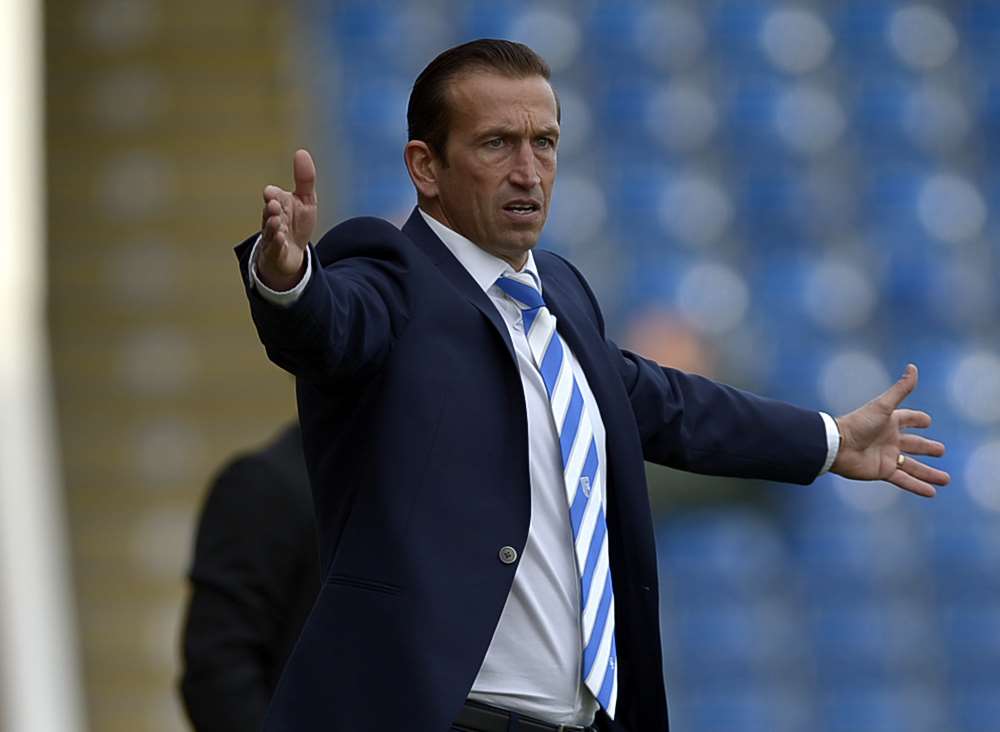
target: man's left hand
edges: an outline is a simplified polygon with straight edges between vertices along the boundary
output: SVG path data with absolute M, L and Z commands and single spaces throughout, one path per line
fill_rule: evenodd
M 931 423 L 930 415 L 921 411 L 897 408 L 915 388 L 918 380 L 917 367 L 910 363 L 901 378 L 883 394 L 857 409 L 836 419 L 841 435 L 841 445 L 830 471 L 847 478 L 861 480 L 884 480 L 898 487 L 921 496 L 932 497 L 936 495 L 935 486 L 945 486 L 950 480 L 949 473 L 930 467 L 911 456 L 916 455 L 938 457 L 944 454 L 945 448 L 942 443 L 905 432 L 909 428 L 928 428 Z

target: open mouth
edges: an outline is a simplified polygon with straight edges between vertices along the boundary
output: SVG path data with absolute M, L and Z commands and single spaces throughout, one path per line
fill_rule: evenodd
M 528 216 L 540 210 L 540 204 L 533 201 L 514 201 L 503 206 L 503 209 L 515 215 Z

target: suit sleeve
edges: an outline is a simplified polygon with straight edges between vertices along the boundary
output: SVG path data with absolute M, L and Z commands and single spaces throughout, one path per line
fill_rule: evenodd
M 697 473 L 807 484 L 815 479 L 823 466 L 827 453 L 826 430 L 819 413 L 721 384 L 703 377 L 664 367 L 609 343 L 612 357 L 618 364 L 641 437 L 644 456 L 652 462 Z
M 282 659 L 276 657 L 276 639 L 281 637 L 291 601 L 299 594 L 296 583 L 317 580 L 307 575 L 308 558 L 303 557 L 302 525 L 286 494 L 293 489 L 262 460 L 244 457 L 224 469 L 212 486 L 201 514 L 190 575 L 191 595 L 183 629 L 183 670 L 180 687 L 185 707 L 195 729 L 216 732 L 248 732 L 260 729 Z
M 404 280 L 408 269 L 407 255 L 401 232 L 387 222 L 376 219 L 353 219 L 331 230 L 309 253 L 313 274 L 298 300 L 289 307 L 282 307 L 266 301 L 250 283 L 248 273 L 250 255 L 256 234 L 243 242 L 236 250 L 253 320 L 270 359 L 285 370 L 318 384 L 350 380 L 377 371 L 408 321 L 409 308 Z
M 581 273 L 568 261 L 562 260 L 578 279 L 589 302 L 600 337 L 606 339 L 610 357 L 620 373 L 638 428 L 645 460 L 666 466 L 697 473 L 805 484 L 811 483 L 822 469 L 828 453 L 825 425 L 819 413 L 728 386 L 700 376 L 665 367 L 619 347 L 606 337 L 603 316 L 595 296 Z

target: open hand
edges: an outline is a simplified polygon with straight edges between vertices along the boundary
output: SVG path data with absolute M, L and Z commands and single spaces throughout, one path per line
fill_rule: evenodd
M 262 282 L 270 288 L 279 291 L 285 291 L 295 286 L 304 275 L 306 250 L 316 224 L 317 198 L 315 191 L 316 168 L 310 154 L 303 148 L 294 154 L 293 163 L 294 191 L 290 192 L 273 185 L 266 186 L 263 190 L 262 239 L 257 260 L 257 272 Z
M 945 486 L 951 478 L 946 472 L 930 467 L 911 456 L 916 455 L 940 457 L 946 449 L 942 443 L 902 431 L 909 428 L 928 428 L 931 423 L 930 415 L 921 411 L 898 408 L 901 402 L 915 389 L 918 379 L 917 367 L 910 363 L 901 378 L 885 392 L 858 409 L 836 419 L 842 435 L 840 449 L 830 471 L 847 478 L 861 480 L 885 480 L 900 488 L 922 496 L 933 497 L 936 493 L 935 486 Z

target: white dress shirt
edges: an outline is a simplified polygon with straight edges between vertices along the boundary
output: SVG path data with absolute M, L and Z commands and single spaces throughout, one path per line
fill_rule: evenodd
M 531 355 L 520 309 L 495 283 L 500 274 L 513 271 L 511 266 L 418 209 L 425 221 L 493 302 L 506 324 L 515 351 L 524 393 L 528 426 L 531 517 L 526 545 L 523 549 L 509 595 L 469 697 L 558 724 L 590 725 L 599 706 L 583 682 L 580 582 L 573 549 L 573 539 L 563 481 L 563 468 L 559 439 L 543 379 Z M 600 465 L 606 466 L 605 429 L 596 400 L 574 354 L 567 346 L 565 351 L 591 417 Z M 251 255 L 250 280 L 264 298 L 283 307 L 295 302 L 311 277 L 311 263 L 298 285 L 286 292 L 274 292 L 258 280 L 255 266 L 258 240 Z M 839 434 L 832 418 L 821 412 L 827 432 L 828 457 L 821 473 L 829 469 L 839 447 Z M 522 270 L 530 273 L 542 287 L 531 251 Z

